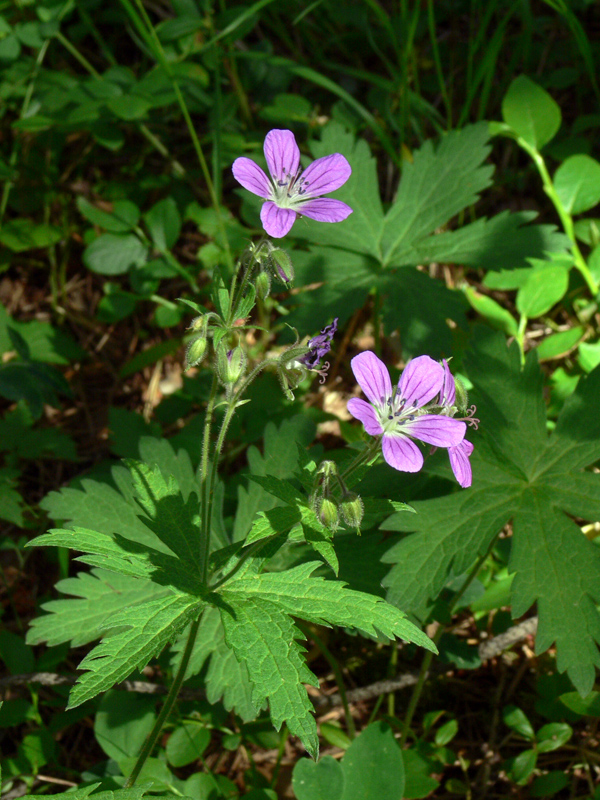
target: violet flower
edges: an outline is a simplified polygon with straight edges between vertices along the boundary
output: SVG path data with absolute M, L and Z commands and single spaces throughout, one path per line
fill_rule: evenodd
M 452 470 L 461 488 L 468 488 L 472 483 L 472 469 L 469 459 L 474 449 L 473 444 L 465 439 L 459 445 L 448 447 L 448 454 Z M 456 404 L 456 382 L 445 359 L 443 363 L 444 379 L 438 402 L 441 407 L 441 413 L 454 417 L 459 410 Z M 479 420 L 473 416 L 476 410 L 474 405 L 465 411 L 465 415 L 461 420 L 477 429 Z
M 327 355 L 331 347 L 331 343 L 337 331 L 338 318 L 335 318 L 332 323 L 321 330 L 319 334 L 308 341 L 307 345 L 309 349 L 309 352 L 295 360 L 310 370 L 316 370 L 318 367 L 322 358 Z M 327 369 L 329 364 L 323 365 Z
M 339 188 L 350 178 L 351 168 L 346 158 L 338 153 L 319 158 L 302 171 L 300 164 L 300 152 L 293 133 L 288 130 L 273 129 L 267 134 L 264 144 L 264 150 L 269 172 L 269 176 L 251 159 L 244 157 L 237 158 L 232 165 L 233 175 L 244 188 L 266 200 L 262 207 L 260 216 L 265 232 L 275 238 L 281 238 L 287 234 L 299 215 L 325 222 L 341 222 L 353 211 L 348 205 L 339 200 L 321 197 Z
M 445 368 L 428 356 L 420 356 L 409 361 L 401 375 L 397 388 L 393 389 L 389 373 L 383 362 L 372 352 L 366 351 L 352 359 L 351 366 L 356 379 L 370 403 L 358 398 L 352 398 L 348 403 L 348 411 L 363 423 L 366 432 L 373 436 L 382 436 L 382 453 L 387 463 L 398 471 L 417 472 L 423 467 L 423 456 L 413 438 L 435 446 L 458 448 L 464 439 L 466 425 L 464 421 L 454 419 L 442 413 L 430 414 L 425 406 L 442 393 L 445 383 Z

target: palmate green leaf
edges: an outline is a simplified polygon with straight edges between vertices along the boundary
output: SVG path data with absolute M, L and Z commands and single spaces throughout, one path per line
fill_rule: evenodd
M 55 600 L 45 603 L 41 608 L 48 613 L 34 619 L 27 634 L 27 643 L 34 644 L 45 642 L 51 647 L 70 641 L 73 647 L 78 647 L 99 638 L 107 629 L 114 615 L 124 608 L 166 596 L 170 590 L 151 582 L 99 569 L 92 569 L 89 573 L 81 572 L 76 577 L 65 579 L 56 584 L 56 589 L 65 595 L 73 595 L 70 599 Z
M 382 559 L 394 566 L 384 581 L 390 601 L 423 618 L 429 603 L 453 577 L 468 571 L 478 554 L 484 554 L 498 531 L 512 519 L 513 535 L 509 569 L 515 576 L 510 589 L 514 616 L 522 616 L 537 600 L 539 617 L 536 651 L 541 652 L 556 642 L 558 670 L 566 671 L 578 690 L 585 695 L 593 685 L 595 665 L 600 665 L 600 657 L 595 642 L 600 643 L 600 618 L 594 604 L 600 600 L 600 552 L 569 518 L 600 519 L 600 476 L 585 469 L 600 457 L 600 417 L 597 413 L 597 399 L 600 393 L 600 367 L 581 380 L 574 394 L 567 400 L 552 434 L 547 433 L 542 374 L 532 353 L 521 372 L 517 347 L 506 348 L 504 338 L 481 328 L 477 334 L 477 343 L 465 362 L 475 388 L 473 395 L 481 422 L 479 433 L 468 434 L 474 443 L 472 488 L 442 498 L 414 503 L 417 515 L 395 515 L 385 523 L 386 530 L 416 532 L 393 546 Z
M 435 646 L 423 632 L 407 619 L 402 612 L 379 597 L 348 589 L 343 582 L 326 580 L 322 577 L 312 577 L 312 573 L 321 566 L 320 562 L 307 562 L 284 572 L 247 575 L 226 585 L 227 594 L 238 593 L 248 598 L 258 597 L 276 604 L 287 613 L 320 625 L 336 625 L 354 629 L 371 636 L 376 636 L 380 633 L 390 639 L 399 638 L 410 641 L 435 652 Z
M 137 555 L 129 553 L 118 545 L 114 538 L 92 530 L 75 526 L 72 530 L 64 529 L 53 529 L 27 543 L 26 546 L 54 546 L 65 547 L 89 554 L 77 557 L 76 560 L 108 570 L 132 577 L 151 579 L 152 569 L 144 552 Z
M 89 670 L 80 678 L 70 694 L 69 708 L 76 707 L 125 679 L 136 669 L 141 669 L 184 629 L 200 612 L 206 603 L 194 597 L 170 593 L 162 597 L 125 609 L 110 618 L 110 628 L 127 628 L 111 635 L 110 630 L 101 643 L 84 658 L 78 668 Z
M 246 664 L 253 687 L 252 703 L 259 707 L 268 699 L 273 723 L 278 730 L 284 721 L 292 733 L 299 736 L 307 750 L 315 757 L 319 749 L 315 723 L 311 713 L 312 707 L 302 684 L 318 685 L 318 681 L 308 669 L 302 658 L 303 649 L 295 640 L 304 638 L 292 621 L 293 616 L 318 624 L 342 626 L 352 628 L 374 637 L 403 638 L 435 651 L 435 647 L 426 635 L 406 619 L 403 613 L 380 598 L 347 589 L 344 583 L 311 576 L 321 562 L 311 562 L 280 573 L 239 573 L 219 590 L 214 601 L 220 611 L 227 645 L 234 651 L 238 660 Z
M 312 714 L 313 708 L 302 683 L 318 686 L 318 680 L 309 670 L 302 657 L 304 650 L 295 639 L 304 638 L 289 616 L 276 604 L 258 597 L 250 597 L 225 590 L 219 593 L 220 599 L 219 607 L 227 644 L 239 660 L 245 663 L 253 685 L 252 702 L 259 708 L 268 698 L 272 723 L 278 731 L 285 721 L 291 733 L 298 736 L 310 754 L 316 759 L 319 747 L 316 723 Z
M 233 650 L 226 645 L 220 614 L 217 608 L 209 606 L 204 611 L 195 643 L 186 672 L 186 679 L 198 674 L 209 659 L 205 680 L 207 700 L 212 704 L 221 701 L 228 711 L 233 711 L 246 722 L 256 719 L 261 708 L 254 705 L 252 698 L 253 689 L 245 662 L 237 660 Z M 173 646 L 172 668 L 176 671 L 187 641 L 187 636 L 185 631 Z
M 154 791 L 152 786 L 137 786 L 127 789 L 122 789 L 99 792 L 93 795 L 94 800 L 140 800 L 149 792 Z M 50 800 L 86 800 L 101 784 L 99 782 L 80 788 L 62 793 L 50 795 L 43 795 Z M 23 800 L 38 800 L 39 795 L 34 795 L 28 794 L 23 796 Z M 187 798 L 182 798 L 182 800 L 190 800 Z

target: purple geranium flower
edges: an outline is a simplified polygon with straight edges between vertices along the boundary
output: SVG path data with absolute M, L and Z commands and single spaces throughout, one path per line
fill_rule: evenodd
M 448 447 L 448 454 L 453 472 L 461 488 L 468 488 L 472 482 L 472 469 L 469 459 L 474 449 L 473 444 L 465 439 L 459 445 Z M 442 409 L 441 413 L 453 416 L 457 413 L 458 409 L 456 405 L 456 384 L 445 359 L 443 363 L 444 379 L 438 402 Z M 466 411 L 463 421 L 477 429 L 479 420 L 473 417 L 476 410 L 474 405 Z
M 237 158 L 232 165 L 233 176 L 244 188 L 266 200 L 261 209 L 261 220 L 266 233 L 275 238 L 281 238 L 288 233 L 299 214 L 324 222 L 340 222 L 347 218 L 353 209 L 341 201 L 321 196 L 341 187 L 350 178 L 351 168 L 346 158 L 338 153 L 317 159 L 303 171 L 300 167 L 300 152 L 292 131 L 273 129 L 266 135 L 264 150 L 269 172 L 269 176 L 251 159 L 244 157 Z
M 309 349 L 308 353 L 296 359 L 300 363 L 311 370 L 317 369 L 322 358 L 328 353 L 331 348 L 331 343 L 337 330 L 338 317 L 335 320 L 319 332 L 321 333 L 308 341 L 307 345 Z
M 382 453 L 387 463 L 399 471 L 418 472 L 423 464 L 423 456 L 420 449 L 412 440 L 417 439 L 435 446 L 458 448 L 463 440 L 466 430 L 466 423 L 441 414 L 429 414 L 424 407 L 443 392 L 445 380 L 444 368 L 428 356 L 420 356 L 409 361 L 400 378 L 397 388 L 393 389 L 389 373 L 383 362 L 372 352 L 366 351 L 352 359 L 351 364 L 355 377 L 370 403 L 355 397 L 348 402 L 348 409 L 353 416 L 362 422 L 367 433 L 373 436 L 382 436 Z

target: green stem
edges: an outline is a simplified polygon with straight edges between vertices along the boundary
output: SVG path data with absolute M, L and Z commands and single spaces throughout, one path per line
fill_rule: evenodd
M 207 581 L 208 569 L 208 560 L 210 545 L 210 538 L 211 520 L 207 513 L 209 509 L 207 486 L 209 454 L 210 448 L 210 437 L 218 385 L 217 377 L 214 373 L 205 415 L 200 470 L 201 504 L 201 538 L 200 569 L 203 582 Z
M 172 710 L 183 682 L 196 639 L 200 623 L 201 614 L 197 619 L 192 623 L 181 662 L 166 699 L 152 730 L 146 740 L 131 774 L 127 779 L 124 785 L 125 790 L 134 785 L 146 761 L 151 754 L 158 740 L 164 724 Z
M 575 266 L 584 278 L 594 299 L 600 291 L 600 287 L 594 278 L 580 250 L 575 236 L 572 216 L 564 207 L 556 191 L 542 155 L 538 150 L 519 136 L 517 142 L 531 157 L 542 179 L 544 191 L 550 199 L 556 210 L 563 226 L 564 230 L 570 241 Z
M 340 477 L 342 481 L 347 482 L 349 477 L 362 465 L 369 462 L 380 449 L 380 439 L 378 436 L 362 450 L 343 472 Z
M 296 620 L 296 624 L 307 638 L 312 638 L 330 666 L 334 675 L 344 710 L 348 732 L 351 739 L 356 738 L 356 728 L 351 714 L 344 683 L 343 675 L 338 662 L 332 654 L 321 637 L 317 634 L 314 628 L 307 625 L 301 621 Z
M 201 562 L 203 569 L 203 582 L 206 583 L 208 579 L 208 567 L 210 539 L 210 533 L 212 514 L 212 508 L 219 463 L 229 426 L 234 415 L 238 402 L 248 387 L 263 369 L 268 365 L 276 362 L 270 358 L 258 363 L 231 398 L 220 429 L 213 453 L 210 478 L 206 495 L 206 506 L 202 507 L 207 509 L 204 515 L 204 529 L 207 535 L 203 540 L 204 552 Z
M 426 653 L 421 666 L 419 676 L 417 683 L 414 687 L 405 716 L 401 737 L 400 746 L 403 747 L 406 743 L 413 717 L 420 698 L 434 654 L 429 649 Z M 482 565 L 488 557 L 496 543 L 499 536 L 500 531 L 493 539 L 483 555 L 478 558 L 475 564 L 463 583 L 461 587 L 451 600 L 448 606 L 448 613 L 452 612 L 478 573 Z M 444 627 L 440 625 L 432 639 L 434 644 L 438 644 L 444 632 Z

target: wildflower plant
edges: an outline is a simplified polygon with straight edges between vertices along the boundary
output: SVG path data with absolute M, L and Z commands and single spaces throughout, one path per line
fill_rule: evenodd
M 289 255 L 266 238 L 249 246 L 228 283 L 218 274 L 213 282 L 210 309 L 186 299 L 197 315 L 191 323 L 185 368 L 212 367 L 212 382 L 204 418 L 199 473 L 196 480 L 158 464 L 130 460 L 124 463 L 135 511 L 135 524 L 106 531 L 77 526 L 53 530 L 31 542 L 35 545 L 65 546 L 79 552 L 78 560 L 127 581 L 134 602 L 101 618 L 98 633 L 103 639 L 80 663 L 82 674 L 70 694 L 69 707 L 79 706 L 143 668 L 170 643 L 176 651 L 174 680 L 162 711 L 126 783 L 132 786 L 153 748 L 192 663 L 198 648 L 206 650 L 206 636 L 218 626 L 227 652 L 234 654 L 240 689 L 230 704 L 242 716 L 255 714 L 266 702 L 275 728 L 285 723 L 315 758 L 318 753 L 318 736 L 305 684 L 318 685 L 303 659 L 302 634 L 292 617 L 311 623 L 344 626 L 374 637 L 400 638 L 435 651 L 435 644 L 400 611 L 381 597 L 349 589 L 336 577 L 339 567 L 333 540 L 335 531 L 359 532 L 366 504 L 351 486 L 359 470 L 378 458 L 372 447 L 364 447 L 345 468 L 327 461 L 319 465 L 300 447 L 298 471 L 293 481 L 266 474 L 251 479 L 280 504 L 254 516 L 245 535 L 237 539 L 216 527 L 219 469 L 230 425 L 250 386 L 267 369 L 276 373 L 288 398 L 306 376 L 317 375 L 324 382 L 329 364 L 325 361 L 337 335 L 337 317 L 302 344 L 301 338 L 275 356 L 253 363 L 245 345 L 259 288 L 267 297 L 273 278 L 288 286 L 294 276 Z M 270 178 L 248 159 L 236 159 L 233 174 L 245 186 L 266 199 L 261 218 L 267 234 L 281 239 L 299 214 L 330 223 L 346 218 L 352 210 L 342 202 L 320 196 L 347 181 L 352 170 L 340 153 L 320 158 L 301 173 L 299 151 L 291 131 L 271 131 L 264 142 Z M 78 599 L 47 605 L 48 615 L 35 620 L 29 641 L 63 641 L 71 637 L 63 612 L 77 616 Z M 435 445 L 458 446 L 464 435 L 465 423 L 439 414 L 427 435 L 428 415 L 424 415 L 415 434 Z M 431 380 L 424 395 L 413 380 L 401 382 L 408 401 L 420 415 L 423 406 L 439 393 L 444 373 L 441 366 L 424 356 L 424 372 Z M 289 543 L 311 547 L 317 558 L 270 573 L 268 559 Z M 402 503 L 387 501 L 388 513 L 409 508 Z M 386 384 L 385 402 L 400 407 Z M 333 578 L 315 573 L 326 563 Z M 363 385 L 373 402 L 380 400 Z M 378 361 L 372 353 L 361 358 Z M 402 417 L 413 434 L 412 422 Z
M 319 686 L 304 657 L 305 625 L 340 626 L 385 643 L 400 639 L 424 649 L 421 688 L 440 637 L 432 641 L 417 623 L 430 621 L 433 603 L 452 582 L 463 581 L 454 598 L 463 594 L 494 547 L 504 525 L 514 524 L 514 540 L 509 566 L 516 575 L 511 592 L 515 613 L 523 614 L 537 601 L 540 618 L 538 652 L 556 642 L 558 664 L 583 694 L 592 688 L 600 638 L 600 618 L 595 608 L 600 560 L 597 549 L 582 535 L 572 517 L 595 518 L 597 477 L 587 469 L 599 456 L 599 417 L 592 413 L 599 386 L 600 368 L 595 370 L 565 405 L 553 432 L 548 434 L 539 367 L 533 354 L 526 359 L 500 335 L 480 330 L 463 363 L 473 380 L 477 410 L 446 360 L 420 352 L 407 360 L 395 384 L 384 361 L 370 349 L 357 353 L 349 363 L 359 388 L 346 401 L 354 432 L 347 450 L 324 457 L 297 416 L 266 426 L 263 451 L 248 448 L 249 480 L 239 487 L 234 517 L 225 519 L 224 461 L 233 420 L 248 405 L 257 417 L 262 411 L 253 394 L 254 382 L 272 371 L 289 405 L 303 381 L 316 378 L 325 385 L 345 306 L 324 318 L 325 303 L 310 325 L 297 325 L 295 342 L 276 347 L 260 361 L 249 344 L 260 329 L 254 317 L 268 313 L 272 288 L 288 289 L 298 274 L 315 277 L 308 268 L 296 269 L 306 250 L 291 254 L 279 243 L 300 216 L 345 227 L 324 225 L 324 254 L 352 259 L 370 246 L 368 257 L 396 268 L 419 258 L 422 248 L 441 248 L 461 236 L 451 231 L 429 239 L 441 213 L 430 211 L 409 243 L 408 187 L 421 168 L 425 178 L 436 172 L 438 154 L 426 147 L 407 170 L 396 202 L 384 219 L 380 201 L 368 205 L 374 182 L 361 144 L 355 147 L 353 167 L 341 153 L 325 153 L 301 172 L 300 153 L 291 131 L 271 130 L 264 146 L 269 175 L 247 157 L 235 159 L 232 174 L 243 186 L 264 200 L 260 216 L 266 235 L 249 244 L 232 271 L 215 269 L 206 304 L 183 300 L 193 311 L 184 369 L 201 370 L 210 379 L 198 445 L 199 465 L 196 471 L 186 451 L 177 452 L 169 441 L 141 442 L 139 459 L 127 459 L 113 469 L 112 484 L 100 491 L 85 484 L 49 497 L 45 509 L 72 527 L 52 529 L 29 544 L 71 548 L 92 571 L 68 579 L 57 587 L 72 599 L 49 602 L 29 632 L 29 643 L 82 644 L 101 639 L 79 664 L 82 673 L 69 695 L 69 707 L 79 706 L 141 670 L 168 647 L 173 678 L 167 697 L 143 748 L 128 772 L 126 787 L 132 787 L 150 757 L 186 679 L 203 672 L 208 697 L 249 722 L 266 708 L 277 731 L 284 725 L 316 759 L 320 742 L 306 685 Z M 396 535 L 377 546 L 387 574 L 361 592 L 339 579 L 344 548 L 359 562 L 361 542 L 381 525 Z M 431 456 L 427 474 L 450 478 L 448 493 L 406 505 L 386 485 L 407 487 Z M 483 187 L 489 174 L 480 164 L 486 136 L 479 125 L 466 134 L 450 134 L 444 148 L 457 156 L 476 145 L 472 164 Z M 374 466 L 386 470 L 381 497 L 363 492 L 363 481 Z M 343 187 L 347 197 L 357 197 L 355 162 L 366 181 L 356 207 L 323 195 Z M 451 207 L 460 210 L 476 189 L 469 189 Z M 310 242 L 317 241 L 311 224 L 306 227 Z M 415 700 L 404 723 L 407 734 Z M 379 289 L 395 278 L 390 270 Z M 521 230 L 513 221 L 501 230 Z M 446 449 L 449 463 L 434 453 Z M 565 541 L 573 558 L 565 559 Z

